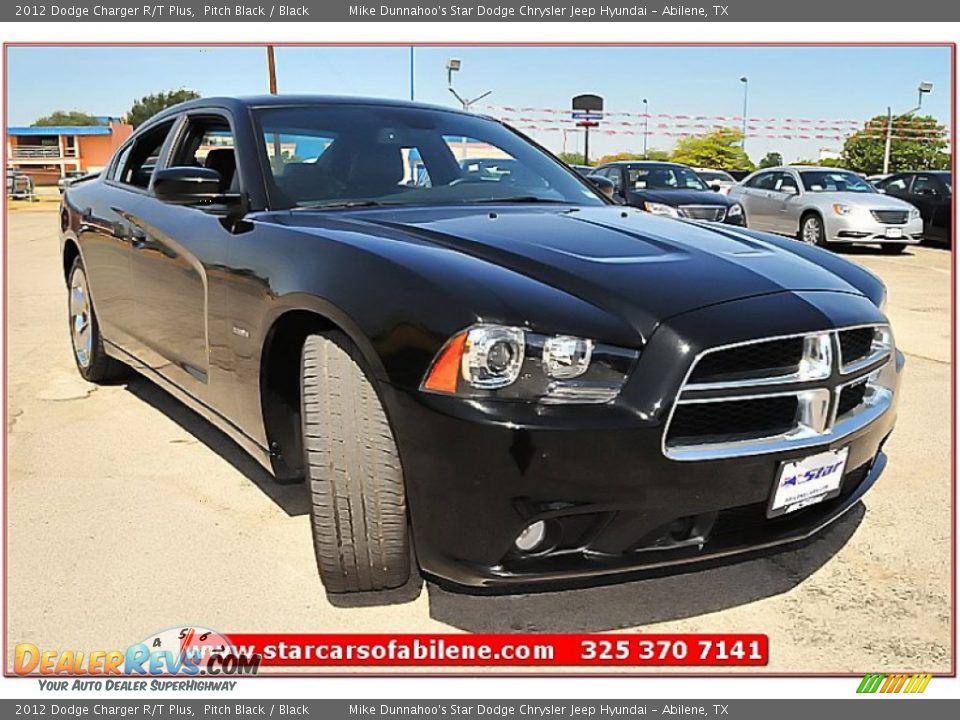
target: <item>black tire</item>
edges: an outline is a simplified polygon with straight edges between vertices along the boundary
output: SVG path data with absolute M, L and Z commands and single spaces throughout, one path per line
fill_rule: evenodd
M 377 391 L 364 369 L 362 358 L 343 333 L 331 332 L 308 336 L 303 347 L 301 367 L 301 414 L 306 473 L 310 484 L 313 539 L 320 577 L 329 594 L 392 589 L 403 586 L 410 576 L 410 551 L 403 474 L 396 445 Z
M 892 255 L 900 254 L 906 249 L 906 244 L 902 243 L 883 243 L 880 247 L 882 253 Z
M 805 215 L 801 218 L 800 227 L 798 235 L 800 241 L 823 248 L 827 245 L 822 217 L 815 213 L 811 212 Z
M 79 372 L 84 379 L 90 382 L 100 384 L 124 375 L 128 369 L 123 363 L 107 355 L 104 349 L 102 336 L 86 278 L 86 273 L 81 259 L 78 255 L 74 260 L 68 275 L 68 318 L 74 361 Z

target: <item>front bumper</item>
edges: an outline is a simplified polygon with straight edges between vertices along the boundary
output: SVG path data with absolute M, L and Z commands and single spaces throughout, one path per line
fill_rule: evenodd
M 923 238 L 923 225 L 920 219 L 909 220 L 904 224 L 887 224 L 879 222 L 867 211 L 858 211 L 846 216 L 833 216 L 825 219 L 825 232 L 827 241 L 835 243 L 873 243 L 919 244 Z
M 781 332 L 807 331 L 817 315 L 822 326 L 826 303 L 805 313 L 795 294 L 743 302 L 734 312 L 741 321 L 755 311 L 753 327 L 735 330 L 716 322 L 717 307 L 684 315 L 652 336 L 633 375 L 615 405 L 538 407 L 519 403 L 478 403 L 386 387 L 385 397 L 397 438 L 406 479 L 414 542 L 423 573 L 444 582 L 477 590 L 502 591 L 569 586 L 749 552 L 807 538 L 849 511 L 877 480 L 887 462 L 881 448 L 894 427 L 902 355 L 892 358 L 894 373 L 893 402 L 884 412 L 851 432 L 818 445 L 756 455 L 683 462 L 667 458 L 661 445 L 668 411 L 688 368 L 674 355 L 677 345 L 692 343 L 695 350 L 741 339 L 730 335 L 739 331 L 746 337 L 766 337 Z M 780 464 L 826 450 L 847 447 L 849 453 L 840 496 L 771 520 L 765 512 Z M 550 552 L 525 554 L 515 550 L 514 539 L 528 524 L 543 519 L 553 535 Z M 868 308 L 863 318 L 844 317 L 844 324 L 878 321 Z

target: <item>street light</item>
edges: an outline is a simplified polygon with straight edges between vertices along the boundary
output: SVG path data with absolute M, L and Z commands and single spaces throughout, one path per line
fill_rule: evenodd
M 739 80 L 744 86 L 742 122 L 742 137 L 741 148 L 745 150 L 745 142 L 747 130 L 747 119 L 748 97 L 748 77 L 744 75 L 739 78 Z
M 888 174 L 891 150 L 893 118 L 891 106 L 888 106 L 888 112 L 884 153 L 883 170 L 883 174 Z M 918 88 L 918 105 L 897 117 L 906 117 L 921 109 L 924 95 L 932 92 L 934 86 L 932 82 L 928 81 L 920 81 Z
M 487 91 L 472 99 L 467 99 L 463 97 L 457 92 L 453 86 L 453 73 L 458 72 L 461 68 L 461 60 L 454 58 L 450 58 L 447 62 L 446 67 L 448 74 L 448 89 L 457 99 L 461 103 L 463 110 L 469 112 L 472 105 L 491 94 L 493 90 Z
M 648 101 L 645 97 L 642 101 L 644 106 L 644 119 L 643 142 L 643 157 L 646 161 L 648 157 L 648 121 L 649 117 L 648 108 Z

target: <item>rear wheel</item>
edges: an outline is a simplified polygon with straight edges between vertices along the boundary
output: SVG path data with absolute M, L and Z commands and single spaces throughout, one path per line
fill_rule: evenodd
M 89 382 L 101 383 L 124 374 L 126 367 L 120 362 L 108 356 L 104 350 L 102 337 L 90 294 L 85 269 L 79 256 L 74 259 L 69 273 L 68 280 L 69 293 L 68 302 L 70 332 L 75 363 L 82 377 Z
M 303 348 L 301 368 L 301 416 L 306 469 L 310 485 L 313 539 L 319 572 L 327 593 L 340 593 L 391 589 L 405 585 L 410 575 L 410 551 L 403 475 L 396 444 L 382 405 L 358 352 L 341 332 L 330 332 L 308 336 Z
M 885 243 L 880 246 L 883 253 L 893 255 L 897 254 L 901 254 L 906 248 L 906 244 L 902 243 Z
M 810 213 L 802 219 L 800 231 L 800 239 L 805 243 L 822 247 L 826 245 L 825 233 L 822 219 L 816 213 Z

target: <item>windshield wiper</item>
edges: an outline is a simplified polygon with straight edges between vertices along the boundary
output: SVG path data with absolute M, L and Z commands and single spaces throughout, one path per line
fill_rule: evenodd
M 367 207 L 395 206 L 404 203 L 383 201 L 368 199 L 365 200 L 320 201 L 301 205 L 290 209 L 293 211 L 304 210 L 325 210 L 348 209 Z
M 493 204 L 502 203 L 506 204 L 513 203 L 547 203 L 554 204 L 575 205 L 578 203 L 564 200 L 552 199 L 529 195 L 530 196 L 517 196 L 498 198 L 491 198 L 463 201 L 467 204 Z

